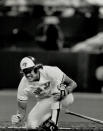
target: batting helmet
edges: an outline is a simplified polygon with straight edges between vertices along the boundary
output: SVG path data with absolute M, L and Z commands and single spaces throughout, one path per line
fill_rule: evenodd
M 20 65 L 20 69 L 23 70 L 28 68 L 35 67 L 36 66 L 35 59 L 34 57 L 28 56 L 29 57 L 25 57 L 21 60 Z

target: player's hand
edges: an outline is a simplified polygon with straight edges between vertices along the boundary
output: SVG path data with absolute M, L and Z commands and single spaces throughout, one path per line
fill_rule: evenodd
M 59 92 L 55 93 L 52 94 L 54 101 L 59 101 L 61 98 L 61 93 Z
M 60 92 L 60 96 L 59 100 L 61 100 L 65 98 L 66 95 L 67 97 L 68 92 L 66 86 L 67 85 L 61 84 L 58 86 L 57 87 Z
M 21 120 L 20 116 L 17 114 L 15 116 L 14 114 L 11 118 L 11 121 L 13 125 L 19 124 Z

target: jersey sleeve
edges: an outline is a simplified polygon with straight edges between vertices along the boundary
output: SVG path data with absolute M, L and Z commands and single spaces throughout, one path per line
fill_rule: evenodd
M 56 80 L 58 84 L 62 83 L 64 78 L 64 72 L 62 72 L 58 67 L 54 66 L 54 67 L 49 66 L 51 67 L 48 66 L 46 67 L 44 67 L 46 72 L 50 78 L 52 78 L 55 82 Z
M 17 99 L 21 101 L 27 101 L 28 99 L 28 93 L 26 89 L 26 82 L 24 78 L 23 77 L 18 87 L 17 95 Z

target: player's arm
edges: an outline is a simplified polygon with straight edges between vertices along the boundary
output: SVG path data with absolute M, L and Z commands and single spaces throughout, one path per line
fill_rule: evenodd
M 72 93 L 72 92 L 77 86 L 76 82 L 70 78 L 65 74 L 63 74 L 63 76 L 62 80 L 60 84 L 57 88 L 59 89 L 60 93 L 55 94 L 54 98 L 57 102 L 59 100 L 60 101 L 66 97 L 64 96 L 66 96 L 71 93 Z
M 24 87 L 26 87 L 25 83 L 26 83 L 24 78 L 23 77 L 19 85 L 17 93 L 17 113 L 11 117 L 11 120 L 12 124 L 18 124 L 25 118 L 27 105 L 28 97 L 28 95 L 27 90 L 26 92 Z
M 12 116 L 11 120 L 13 125 L 18 124 L 20 124 L 24 119 L 26 115 L 27 101 L 22 100 L 24 101 L 18 100 L 17 101 L 17 114 Z
M 68 93 L 70 93 L 77 87 L 77 83 L 66 75 L 67 74 L 64 74 L 63 79 L 63 84 L 66 85 L 66 90 L 67 88 Z
M 20 100 L 16 101 L 18 102 L 17 106 L 18 104 L 17 113 L 18 114 L 20 114 L 22 119 L 24 119 L 26 114 L 27 102 L 26 100 Z

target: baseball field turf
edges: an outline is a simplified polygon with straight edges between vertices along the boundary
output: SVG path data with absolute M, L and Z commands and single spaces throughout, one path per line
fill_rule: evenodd
M 74 93 L 74 100 L 75 100 L 73 104 L 69 107 L 67 108 L 71 111 L 91 117 L 96 119 L 103 120 L 103 94 L 87 93 Z M 0 90 L 0 131 L 4 131 L 4 129 L 5 127 L 5 130 L 9 130 L 11 131 L 15 129 L 11 128 L 13 129 L 9 128 L 8 127 L 12 126 L 10 120 L 12 115 L 16 113 L 16 109 L 17 105 L 16 100 L 16 90 Z M 89 130 L 91 131 L 95 130 L 99 131 L 99 130 L 103 131 L 103 124 L 101 124 L 88 120 L 72 115 L 68 114 L 65 114 L 64 108 L 60 113 L 59 122 L 58 124 L 60 129 L 61 129 L 62 131 L 64 127 L 65 128 L 64 130 L 81 131 Z M 27 112 L 28 113 L 31 108 L 35 105 L 35 99 L 31 97 L 29 101 Z

